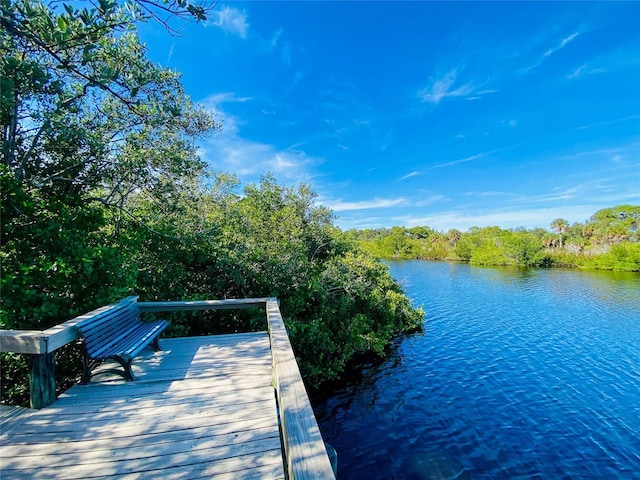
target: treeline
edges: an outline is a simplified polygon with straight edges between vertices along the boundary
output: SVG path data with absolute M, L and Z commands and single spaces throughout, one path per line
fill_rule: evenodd
M 2 164 L 0 168 L 1 234 L 1 296 L 0 329 L 44 329 L 128 295 L 139 295 L 141 300 L 171 300 L 276 296 L 281 300 L 281 310 L 305 379 L 313 386 L 340 375 L 349 360 L 367 351 L 381 354 L 396 333 L 420 327 L 423 312 L 413 308 L 385 267 L 334 225 L 332 212 L 315 204 L 313 192 L 306 186 L 284 187 L 271 177 L 240 190 L 233 175 L 213 171 L 197 156 L 196 140 L 221 128 L 210 113 L 193 104 L 182 89 L 178 74 L 149 62 L 136 35 L 137 22 L 167 14 L 202 20 L 206 12 L 184 1 L 117 2 L 106 0 L 90 3 L 18 0 L 0 3 L 0 43 Z M 177 314 L 172 320 L 172 334 L 194 335 L 266 326 L 243 314 L 224 316 L 211 315 L 188 319 Z M 2 358 L 2 402 L 25 403 L 27 359 L 5 353 Z M 78 376 L 82 367 L 77 346 L 72 345 L 56 357 L 60 388 Z
M 550 226 L 551 230 L 518 228 L 509 230 L 494 226 L 485 228 L 473 227 L 466 232 L 452 229 L 445 233 L 436 231 L 426 226 L 420 226 L 411 228 L 399 227 L 363 230 L 352 230 L 347 233 L 362 245 L 365 250 L 380 258 L 393 259 L 424 259 L 461 261 L 479 265 L 508 265 L 546 267 L 560 266 L 627 271 L 640 271 L 640 206 L 622 205 L 596 211 L 587 222 L 571 224 L 561 218 L 554 220 Z

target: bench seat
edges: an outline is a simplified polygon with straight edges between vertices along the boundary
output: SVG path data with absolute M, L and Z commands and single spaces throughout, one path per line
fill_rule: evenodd
M 132 361 L 145 347 L 149 345 L 156 350 L 161 350 L 157 338 L 170 323 L 165 320 L 145 321 L 141 319 L 136 297 L 128 297 L 100 314 L 78 324 L 77 327 L 84 341 L 83 372 L 81 383 L 87 384 L 95 374 L 114 373 L 121 376 L 128 381 L 135 380 L 131 367 Z M 94 369 L 108 359 L 115 360 L 121 365 L 122 369 L 114 368 L 92 373 Z

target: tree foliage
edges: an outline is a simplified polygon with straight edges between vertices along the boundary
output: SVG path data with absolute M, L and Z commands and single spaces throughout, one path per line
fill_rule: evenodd
M 633 253 L 640 241 L 640 206 L 621 205 L 597 211 L 587 222 L 570 225 L 566 219 L 558 218 L 549 225 L 555 234 L 543 229 L 523 229 L 507 230 L 497 227 L 471 228 L 466 232 L 451 230 L 445 234 L 433 231 L 430 227 L 394 227 L 390 229 L 351 231 L 350 236 L 360 243 L 364 249 L 381 258 L 406 258 L 462 261 L 481 265 L 557 266 L 573 266 L 589 268 L 635 271 L 640 271 L 640 264 Z
M 178 74 L 149 62 L 136 34 L 136 23 L 152 18 L 168 26 L 166 14 L 203 19 L 207 9 L 183 0 L 159 0 L 70 2 L 15 0 L 0 2 L 1 144 L 0 186 L 1 204 L 1 328 L 43 329 L 132 293 L 149 300 L 277 296 L 305 379 L 314 386 L 339 375 L 349 360 L 366 351 L 381 354 L 395 333 L 419 327 L 423 314 L 412 307 L 384 266 L 333 225 L 333 213 L 315 203 L 315 195 L 309 186 L 285 187 L 269 176 L 241 191 L 233 175 L 213 171 L 197 155 L 196 140 L 221 128 L 219 124 L 184 93 Z M 250 315 L 223 319 L 214 314 L 189 318 L 176 314 L 169 329 L 175 334 L 205 334 L 223 330 L 232 331 L 259 326 Z M 5 355 L 2 372 L 3 400 L 24 401 L 26 365 L 21 359 Z M 63 355 L 68 361 L 60 370 L 60 389 L 79 373 L 80 362 L 73 349 Z

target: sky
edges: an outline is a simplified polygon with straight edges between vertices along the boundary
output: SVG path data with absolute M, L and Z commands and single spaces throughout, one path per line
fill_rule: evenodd
M 621 204 L 640 204 L 640 2 L 331 2 L 218 2 L 204 23 L 174 24 L 181 36 L 171 36 L 157 23 L 142 24 L 139 35 L 153 61 L 181 72 L 186 93 L 214 113 L 224 130 L 200 143 L 200 155 L 215 169 L 235 174 L 243 184 L 259 181 L 260 176 L 270 172 L 283 185 L 309 184 L 318 195 L 317 202 L 334 210 L 337 225 L 343 229 L 426 225 L 440 231 L 497 225 L 503 228 L 548 228 L 555 218 L 584 223 L 597 210 Z

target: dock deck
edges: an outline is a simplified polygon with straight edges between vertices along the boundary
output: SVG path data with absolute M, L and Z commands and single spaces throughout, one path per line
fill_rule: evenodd
M 276 303 L 267 301 L 266 306 L 270 332 L 160 339 L 161 351 L 157 352 L 147 349 L 133 362 L 134 382 L 125 382 L 118 378 L 97 376 L 91 384 L 74 386 L 41 410 L 0 407 L 0 478 L 33 479 L 132 479 L 155 478 L 164 479 L 227 478 L 233 479 L 334 478 L 315 419 L 300 381 L 292 380 L 296 368 Z M 284 339 L 286 346 L 277 346 Z
M 154 352 L 149 349 L 134 364 L 135 382 L 109 381 L 74 386 L 51 405 L 8 422 L 0 435 L 0 455 L 3 478 L 47 479 L 122 478 L 264 478 L 284 478 L 284 473 L 275 397 L 271 377 L 271 357 L 268 333 L 245 334 L 160 340 L 163 351 Z

